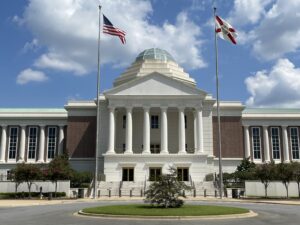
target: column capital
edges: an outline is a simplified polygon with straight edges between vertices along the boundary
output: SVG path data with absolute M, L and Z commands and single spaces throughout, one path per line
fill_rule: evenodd
M 143 106 L 143 110 L 145 111 L 149 111 L 151 107 L 152 106 Z
M 198 105 L 194 106 L 194 109 L 198 111 L 202 111 L 203 110 L 203 106 L 201 105 Z
M 133 108 L 133 106 L 125 106 L 127 112 L 131 112 Z
M 5 128 L 9 126 L 5 124 L 6 125 L 0 125 L 2 128 Z
M 168 107 L 169 106 L 160 106 L 160 109 L 163 111 L 167 111 Z
M 184 111 L 186 107 L 184 106 L 179 106 L 177 107 L 179 111 Z
M 61 128 L 64 128 L 66 125 L 61 124 L 57 125 Z
M 117 107 L 111 105 L 107 107 L 109 108 L 108 109 L 111 111 L 113 110 L 113 112 L 116 108 Z
M 22 128 L 26 128 L 28 126 L 25 124 L 21 124 L 20 127 Z
M 244 128 L 247 129 L 251 126 L 248 125 L 243 125 Z
M 40 126 L 38 127 L 44 128 L 47 126 L 45 124 L 41 124 L 37 126 Z
M 288 125 L 281 125 L 281 128 L 286 129 L 287 129 Z
M 269 128 L 269 125 L 262 125 L 263 129 L 265 129 Z

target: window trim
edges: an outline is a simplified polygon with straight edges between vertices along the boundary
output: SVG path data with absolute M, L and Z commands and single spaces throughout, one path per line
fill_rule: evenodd
M 19 149 L 19 127 L 17 126 L 10 126 L 9 129 L 9 136 L 8 140 L 7 153 L 7 161 L 11 162 L 13 161 L 17 161 L 17 157 Z M 18 129 L 17 130 L 16 141 L 16 145 L 15 156 L 14 158 L 10 158 L 9 155 L 10 155 L 11 139 L 11 130 L 14 128 Z
M 290 151 L 292 160 L 300 161 L 300 149 L 299 134 L 299 127 L 295 126 L 291 126 L 293 127 L 289 127 L 289 131 L 290 133 L 289 137 L 290 141 L 289 139 L 290 143 Z M 292 140 L 292 133 L 291 131 L 293 128 L 297 130 L 297 138 L 298 148 L 298 152 L 299 158 L 298 159 L 293 157 Z
M 261 135 L 261 127 L 257 126 L 253 126 L 252 128 L 251 126 L 251 134 L 252 150 L 252 155 L 253 161 L 260 162 L 261 162 L 262 158 L 262 150 Z M 260 156 L 259 158 L 255 158 L 254 155 L 255 155 L 254 152 L 254 140 L 253 136 L 254 138 L 253 132 L 254 134 L 253 130 L 257 128 L 259 132 L 259 148 Z
M 36 126 L 29 126 L 28 129 L 27 144 L 27 161 L 31 162 L 35 162 L 37 158 L 38 142 L 38 127 Z M 34 128 L 36 129 L 35 145 L 35 157 L 33 158 L 29 158 L 29 154 L 30 140 L 30 129 L 31 129 Z
M 275 162 L 279 161 L 277 162 L 281 161 L 282 156 L 281 155 L 281 141 L 280 136 L 281 138 L 280 132 L 280 128 L 276 126 L 271 126 L 270 129 L 271 144 L 272 156 L 272 160 L 277 161 Z M 272 129 L 277 129 L 278 131 L 278 140 L 279 154 L 279 158 L 277 159 L 274 158 L 273 139 Z
M 160 123 L 159 119 L 160 119 L 159 115 L 151 115 L 151 124 L 150 125 L 151 129 L 159 129 L 160 127 Z M 154 121 L 154 118 L 157 118 L 157 121 Z M 156 123 L 153 122 L 158 122 Z
M 55 126 L 48 126 L 47 129 L 47 146 L 46 151 L 47 149 L 46 155 L 47 153 L 46 157 L 47 161 L 51 161 L 55 156 L 57 149 L 58 145 L 57 147 L 57 127 Z M 51 128 L 55 128 L 55 142 L 54 157 L 52 158 L 47 157 L 49 156 L 49 131 Z

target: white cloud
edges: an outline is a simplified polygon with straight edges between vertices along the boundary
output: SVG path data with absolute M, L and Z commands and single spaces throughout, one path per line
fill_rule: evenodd
M 98 0 L 82 1 L 84 0 L 54 0 L 50 1 L 44 0 L 30 0 L 21 19 L 19 16 L 17 21 L 22 21 L 32 32 L 35 38 L 41 46 L 45 46 L 47 50 L 33 64 L 39 68 L 48 68 L 56 70 L 72 72 L 81 75 L 96 69 L 97 57 L 98 15 Z M 161 26 L 150 23 L 152 8 L 150 1 L 129 0 L 118 0 L 114 1 L 106 0 L 101 1 L 103 8 L 103 12 L 111 21 L 116 26 L 126 31 L 126 37 L 127 43 L 123 46 L 118 38 L 107 35 L 101 34 L 101 63 L 111 63 L 115 66 L 125 66 L 132 62 L 139 52 L 143 51 L 145 48 L 158 47 L 168 50 L 174 57 L 177 61 L 188 69 L 195 69 L 207 66 L 202 57 L 201 51 L 202 41 L 200 40 L 201 32 L 200 27 L 190 21 L 186 13 L 183 12 L 178 15 L 175 23 L 164 22 Z
M 300 49 L 300 27 L 296 21 L 300 20 L 300 0 L 292 0 L 287 2 L 286 0 L 235 0 L 234 3 L 233 9 L 229 14 L 229 21 L 238 28 L 238 33 L 242 34 L 238 39 L 239 43 L 250 45 L 255 56 L 260 59 L 267 60 L 275 60 L 284 56 L 285 54 L 295 52 Z
M 258 107 L 300 107 L 300 68 L 296 68 L 294 64 L 287 59 L 279 59 L 270 71 L 259 71 L 254 75 L 247 78 L 245 82 L 247 89 L 251 96 L 247 100 L 246 104 L 251 107 L 253 106 Z
M 267 60 L 277 59 L 277 58 L 281 57 L 287 53 L 294 52 L 298 50 L 300 46 L 300 27 L 298 23 L 300 20 L 300 16 L 298 12 L 300 11 L 300 1 L 291 1 L 277 0 L 269 10 L 264 18 L 256 29 L 254 30 L 255 40 L 253 47 L 253 51 L 257 56 Z
M 16 82 L 21 85 L 28 84 L 26 83 L 33 82 L 43 82 L 47 80 L 48 80 L 48 78 L 43 72 L 35 70 L 29 68 L 20 72 L 17 77 L 17 81 Z
M 270 0 L 236 0 L 234 2 L 234 7 L 232 11 L 230 12 L 229 21 L 235 22 L 233 23 L 238 26 L 248 24 L 256 24 L 265 13 L 265 6 L 269 4 L 272 1 Z

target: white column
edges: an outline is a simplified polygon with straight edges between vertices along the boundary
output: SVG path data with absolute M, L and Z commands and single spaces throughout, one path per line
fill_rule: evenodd
M 25 160 L 25 150 L 26 134 L 26 125 L 21 125 L 21 135 L 20 140 L 19 153 L 19 157 L 18 162 L 24 162 Z
M 288 137 L 287 130 L 287 126 L 282 126 L 283 142 L 283 148 L 284 158 L 284 162 L 289 162 L 290 160 L 289 152 Z
M 144 107 L 144 117 L 143 134 L 143 154 L 150 154 L 150 113 L 149 115 L 150 108 L 148 107 Z
M 197 142 L 198 137 L 197 124 L 197 112 L 195 111 L 193 112 L 194 120 L 194 153 L 198 152 L 197 151 L 197 147 L 198 145 Z
M 245 151 L 245 157 L 246 159 L 250 157 L 251 156 L 250 149 L 250 139 L 249 130 L 249 126 L 244 126 L 244 135 Z
M 60 125 L 59 128 L 59 135 L 58 150 L 58 155 L 62 155 L 63 154 L 64 140 L 64 125 Z
M 161 107 L 161 154 L 168 154 L 168 126 L 167 111 L 167 107 Z
M 7 136 L 7 127 L 6 125 L 2 125 L 2 131 L 1 140 L 0 155 L 0 162 L 5 162 L 5 154 L 6 150 Z
M 40 132 L 39 143 L 39 147 L 38 162 L 41 163 L 42 163 L 46 160 L 44 160 L 45 144 L 45 125 L 41 125 L 39 126 L 40 128 Z
M 127 113 L 126 114 L 126 147 L 125 154 L 130 154 L 134 153 L 132 151 L 132 108 L 126 108 Z
M 265 162 L 270 162 L 270 152 L 269 141 L 268 126 L 263 126 L 264 147 L 264 156 Z
M 177 119 L 179 119 L 178 124 L 179 124 L 178 128 L 179 136 L 179 149 L 178 153 L 181 154 L 185 154 L 186 152 L 185 143 L 186 145 L 185 136 L 185 126 L 184 115 L 185 117 L 184 112 L 184 108 L 179 108 L 178 111 L 179 118 Z
M 201 108 L 197 108 L 196 110 L 197 120 L 196 118 L 197 122 L 197 129 L 196 127 L 197 131 L 197 153 L 203 153 L 203 125 L 202 114 L 202 110 Z
M 115 108 L 111 107 L 109 109 L 109 140 L 107 154 L 114 154 L 115 152 Z

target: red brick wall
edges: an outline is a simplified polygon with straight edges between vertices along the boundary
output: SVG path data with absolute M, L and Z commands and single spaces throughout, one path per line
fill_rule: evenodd
M 243 133 L 243 129 L 241 121 L 241 117 L 229 117 L 225 116 L 227 117 L 221 117 L 221 131 L 222 157 L 227 158 L 243 158 L 244 156 L 244 150 Z M 217 117 L 213 117 L 213 141 L 214 155 L 218 157 L 219 156 L 218 143 L 218 128 Z
M 85 158 L 94 157 L 95 155 L 96 133 L 96 117 L 92 116 L 86 117 L 82 116 L 78 116 L 74 117 L 68 117 L 67 133 L 66 142 L 66 148 L 69 155 L 69 157 L 76 158 Z

